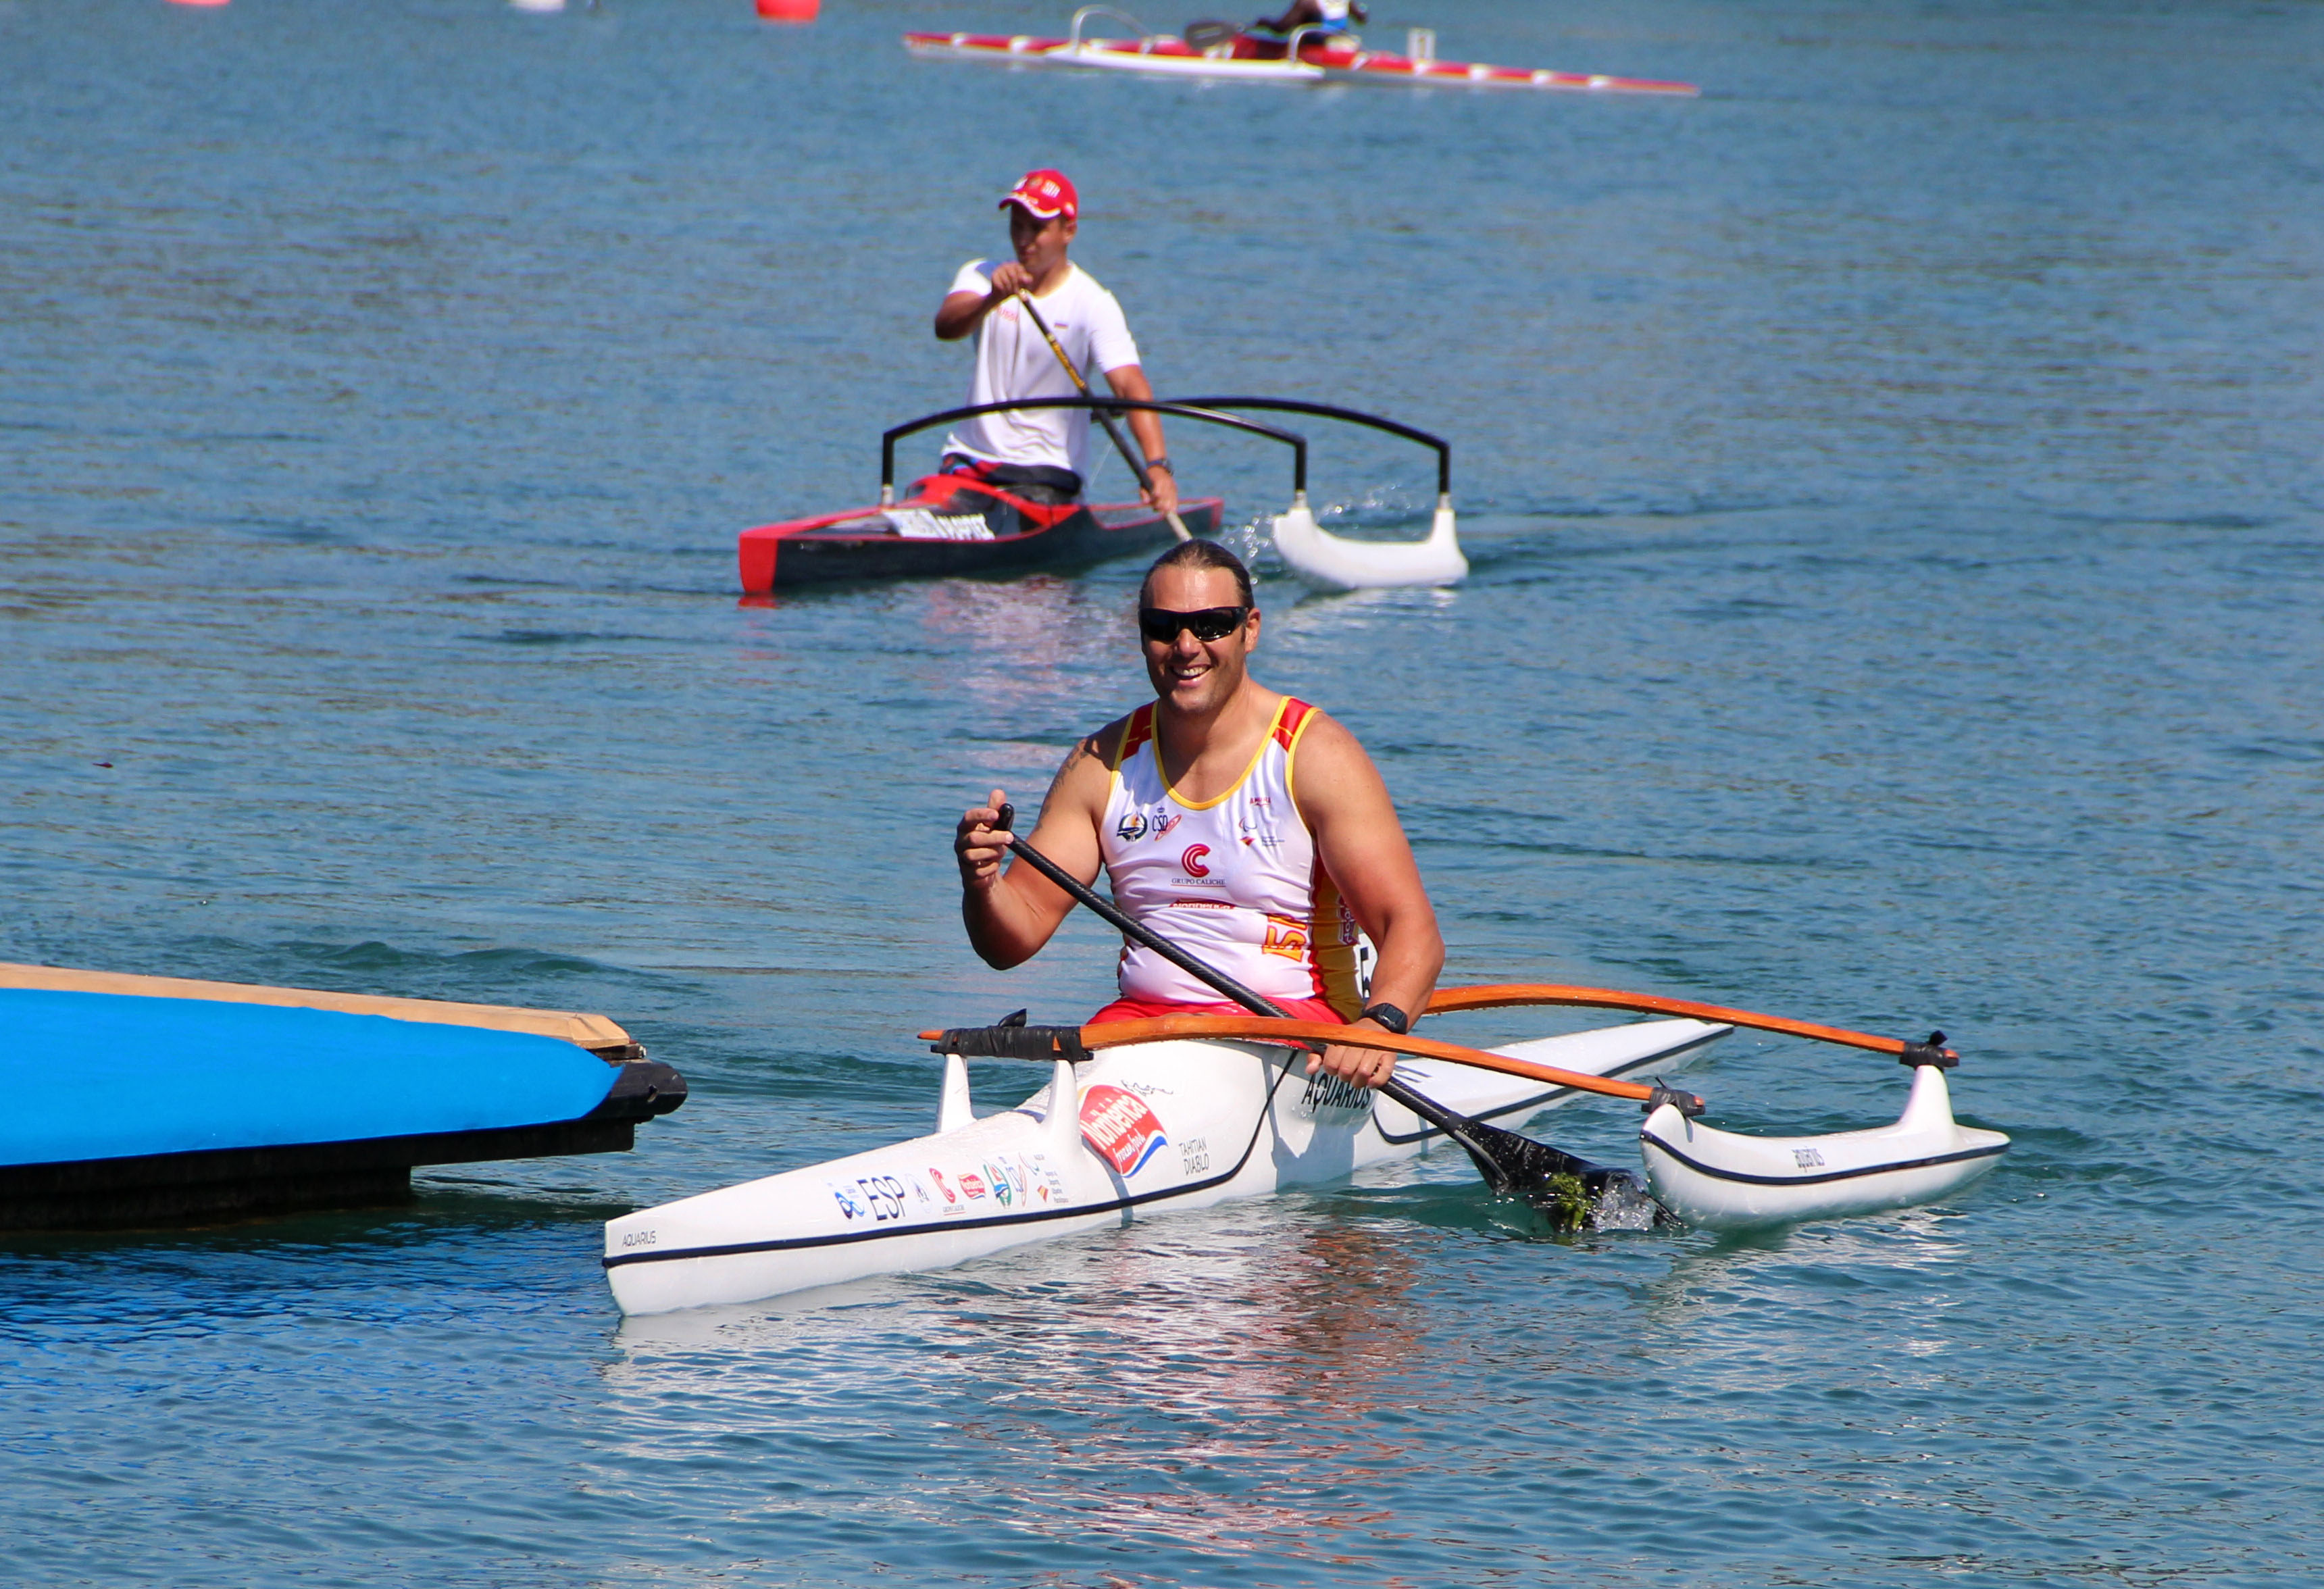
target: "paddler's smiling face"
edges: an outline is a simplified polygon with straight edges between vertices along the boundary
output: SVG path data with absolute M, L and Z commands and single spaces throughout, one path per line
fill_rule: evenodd
M 1168 643 L 1141 637 L 1143 654 L 1158 702 L 1170 710 L 1201 716 L 1215 714 L 1231 701 L 1246 679 L 1248 656 L 1256 648 L 1261 622 L 1258 608 L 1253 605 L 1240 626 L 1217 641 L 1200 641 L 1184 625 Z M 1233 575 L 1223 569 L 1172 565 L 1153 571 L 1141 596 L 1141 605 L 1184 613 L 1240 605 L 1243 601 Z
M 1044 221 L 1031 215 L 1019 204 L 1010 204 L 1007 209 L 1015 259 L 1038 282 L 1046 282 L 1050 273 L 1065 262 L 1069 244 L 1078 229 L 1075 219 L 1061 216 Z

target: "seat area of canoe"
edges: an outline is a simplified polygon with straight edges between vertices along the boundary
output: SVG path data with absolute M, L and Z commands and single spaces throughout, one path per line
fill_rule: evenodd
M 30 1075 L 41 1079 L 0 1122 L 0 1229 L 97 1228 L 401 1200 L 414 1165 L 628 1149 L 637 1123 L 679 1106 L 686 1083 L 602 1016 L 25 967 L 3 967 L 0 1006 Z M 372 1008 L 327 1008 L 333 1000 Z

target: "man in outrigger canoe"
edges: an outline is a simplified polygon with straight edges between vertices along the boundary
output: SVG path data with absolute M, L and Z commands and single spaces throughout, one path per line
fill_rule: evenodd
M 1077 371 L 1096 364 L 1116 395 L 1148 402 L 1154 397 L 1120 308 L 1113 296 L 1068 260 L 1068 247 L 1077 233 L 1078 199 L 1073 183 L 1055 170 L 1028 172 L 1000 203 L 1008 213 L 1014 258 L 1000 263 L 977 259 L 963 266 L 935 315 L 935 335 L 948 342 L 973 333 L 975 359 L 968 400 L 970 405 L 1032 397 L 1075 395 L 1076 388 L 1040 327 L 1028 316 L 1018 294 L 1028 291 L 1048 329 Z M 988 415 L 966 420 L 945 439 L 943 467 L 945 473 L 965 474 L 1036 501 L 1069 502 L 1079 497 L 1088 476 L 1089 411 L 1051 409 Z M 1138 411 L 1128 417 L 1153 487 L 1140 498 L 1165 514 L 1176 511 L 1177 492 L 1157 415 Z
M 1285 42 L 1296 29 L 1305 25 L 1323 34 L 1344 34 L 1351 30 L 1351 23 L 1368 23 L 1370 14 L 1360 0 L 1294 0 L 1280 17 L 1256 19 L 1250 26 L 1251 31 L 1270 32 Z
M 1176 544 L 1151 568 L 1141 590 L 1139 629 L 1155 699 L 1076 744 L 1054 779 L 1031 839 L 1033 846 L 1084 882 L 1105 865 L 1115 901 L 1130 917 L 1302 1018 L 1403 1032 L 1426 1003 L 1443 960 L 1443 945 L 1416 863 L 1381 777 L 1351 733 L 1314 707 L 1262 687 L 1246 670 L 1262 626 L 1248 572 L 1233 553 L 1208 540 Z M 1011 834 L 994 828 L 1006 794 L 999 789 L 959 821 L 954 845 L 969 940 L 987 964 L 1006 970 L 1039 951 L 1073 906 L 1072 899 L 1030 867 L 1001 867 Z M 1118 963 L 1120 998 L 1091 1017 L 1093 1023 L 1187 1012 L 1245 1012 L 1146 947 L 1128 946 Z M 1392 1055 L 1333 1044 L 1320 1067 L 1358 1084 L 1373 1086 L 1392 1074 Z M 1379 949 L 1368 1007 L 1358 1009 L 1354 949 L 1360 926 Z

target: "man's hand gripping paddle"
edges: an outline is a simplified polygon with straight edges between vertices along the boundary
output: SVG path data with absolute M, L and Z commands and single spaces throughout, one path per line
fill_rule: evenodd
M 1644 1184 L 1630 1171 L 1599 1166 L 1532 1139 L 1449 1111 L 1391 1076 L 1376 1089 L 1461 1145 L 1496 1194 L 1521 1197 L 1575 1225 L 1588 1223 L 1589 1208 L 1577 1209 L 1571 1187 L 1576 1180 L 1591 1206 L 1611 1190 L 1644 1200 Z M 1250 1028 L 1262 1040 L 1323 1040 L 1458 1060 L 1462 1049 L 1382 1033 L 1350 1032 L 1294 1021 L 1283 1008 L 1204 963 L 1131 919 L 1013 834 L 1007 847 L 1074 899 L 1120 931 L 1255 1014 L 1283 1024 L 1279 1036 Z M 1666 1098 L 1690 1113 L 1701 1113 L 1702 1100 L 1666 1090 L 1536 1067 L 1523 1074 L 1543 1073 L 1561 1085 L 1646 1099 Z M 998 830 L 1012 832 L 1014 808 L 1004 804 L 998 812 Z M 1475 1058 L 1504 1069 L 1506 1058 L 1478 1052 Z M 1171 1018 L 1171 1025 L 1205 1021 L 1204 1017 Z M 1218 1025 L 1238 1024 L 1226 1018 L 1207 1018 Z
M 1021 291 L 1016 295 L 1082 397 L 1094 397 L 1092 389 L 1066 353 L 1035 305 L 1030 291 Z M 1139 457 L 1132 451 L 1111 414 L 1102 409 L 1092 410 L 1126 466 L 1130 468 L 1141 491 L 1151 496 L 1153 488 L 1150 475 Z M 1176 539 L 1184 542 L 1194 538 L 1175 509 L 1166 515 Z

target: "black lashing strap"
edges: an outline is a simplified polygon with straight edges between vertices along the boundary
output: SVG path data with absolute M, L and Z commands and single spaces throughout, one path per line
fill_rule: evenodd
M 1047 1063 L 1061 1058 L 1078 1064 L 1091 1058 L 1082 1042 L 1079 1026 L 1038 1026 L 1027 1024 L 1027 1012 L 1019 1009 L 993 1025 L 977 1028 L 945 1029 L 930 1049 L 936 1054 L 998 1058 Z
M 1945 1034 L 1941 1030 L 1932 1032 L 1928 1039 L 1922 1043 L 1905 1042 L 1898 1057 L 1898 1062 L 1906 1067 L 1932 1066 L 1942 1069 L 1958 1067 L 1960 1061 L 1958 1055 L 1944 1049 Z
M 1650 1095 L 1642 1107 L 1642 1113 L 1651 1114 L 1665 1104 L 1674 1107 L 1686 1118 L 1695 1118 L 1703 1114 L 1705 1106 L 1702 1101 L 1691 1094 L 1667 1087 L 1659 1078 L 1652 1078 Z

